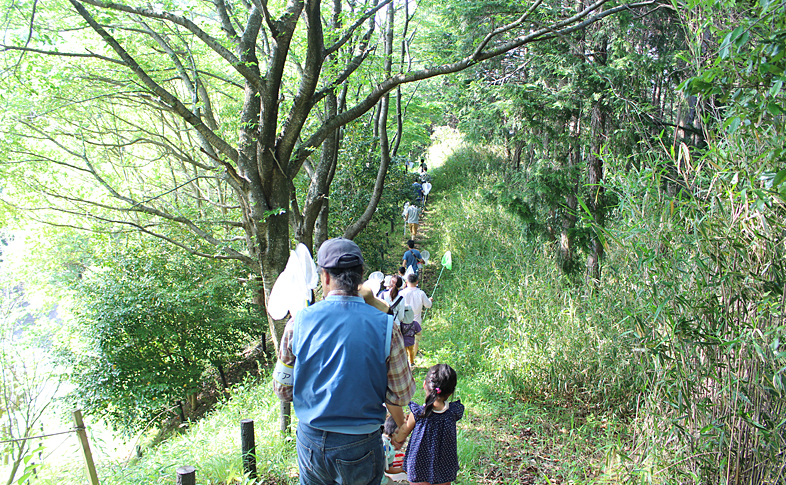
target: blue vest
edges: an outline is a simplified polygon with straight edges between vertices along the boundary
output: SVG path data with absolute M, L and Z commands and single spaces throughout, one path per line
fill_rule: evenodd
M 361 297 L 339 296 L 329 297 L 297 313 L 292 340 L 292 350 L 295 357 L 293 393 L 293 404 L 299 420 L 317 429 L 348 434 L 366 434 L 377 430 L 384 422 L 386 414 L 384 405 L 387 387 L 387 369 L 386 360 L 389 355 L 393 318 L 368 305 Z

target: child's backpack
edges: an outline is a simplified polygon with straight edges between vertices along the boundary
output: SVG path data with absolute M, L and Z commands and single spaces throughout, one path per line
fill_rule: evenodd
M 415 337 L 417 333 L 421 331 L 421 327 L 418 322 L 413 321 L 409 323 L 402 323 L 400 326 L 401 333 L 403 337 Z M 405 342 L 406 345 L 406 339 Z
M 411 306 L 407 305 L 404 301 L 403 296 L 399 295 L 394 303 L 393 302 L 390 308 L 394 311 L 394 315 L 396 315 L 395 309 L 397 308 L 399 304 L 404 304 L 404 311 L 403 315 L 402 320 L 397 323 L 402 324 L 411 324 L 414 320 L 414 311 Z

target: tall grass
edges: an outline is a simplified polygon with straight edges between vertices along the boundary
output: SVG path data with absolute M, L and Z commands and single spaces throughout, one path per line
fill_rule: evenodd
M 484 202 L 483 191 L 493 187 L 504 168 L 495 155 L 471 149 L 455 152 L 436 178 L 432 210 L 439 214 L 437 254 L 452 250 L 455 266 L 449 280 L 438 296 L 441 310 L 434 315 L 441 325 L 432 336 L 445 342 L 440 347 L 462 349 L 451 352 L 453 358 L 459 358 L 469 371 L 486 374 L 485 378 L 502 381 L 512 392 L 541 395 L 558 393 L 564 397 L 608 403 L 628 396 L 635 364 L 630 357 L 633 343 L 618 323 L 624 319 L 624 309 L 614 300 L 603 294 L 587 294 L 564 279 L 550 256 L 553 252 L 547 244 L 529 238 L 524 227 L 517 218 L 498 207 Z
M 453 271 L 445 270 L 435 296 L 435 310 L 424 324 L 423 349 L 427 362 L 447 362 L 456 368 L 460 377 L 459 394 L 469 395 L 472 419 L 479 422 L 474 439 L 463 445 L 466 452 L 485 442 L 484 453 L 463 455 L 462 465 L 469 468 L 467 475 L 485 483 L 512 483 L 534 479 L 589 483 L 599 480 L 616 480 L 618 470 L 610 465 L 630 446 L 625 424 L 634 411 L 641 375 L 634 355 L 635 340 L 626 327 L 625 307 L 609 293 L 587 291 L 562 277 L 552 256 L 554 251 L 548 244 L 530 239 L 524 225 L 514 216 L 487 202 L 484 193 L 505 177 L 506 167 L 495 153 L 467 146 L 455 149 L 435 174 L 434 194 L 430 199 L 430 251 L 435 262 L 449 249 L 453 256 Z M 509 452 L 494 437 L 503 437 L 518 443 L 515 452 Z M 518 458 L 511 464 L 504 458 L 511 453 Z M 527 430 L 526 438 L 517 433 Z
M 607 188 L 621 200 L 608 219 L 602 285 L 590 290 L 563 279 L 552 259 L 553 247 L 528 238 L 526 229 L 503 209 L 484 203 L 483 191 L 504 178 L 506 169 L 494 154 L 466 147 L 455 151 L 436 179 L 433 202 L 440 216 L 437 254 L 452 250 L 455 268 L 439 295 L 441 309 L 434 313 L 426 343 L 436 359 L 451 359 L 474 383 L 475 398 L 492 407 L 495 400 L 535 399 L 546 405 L 563 402 L 572 411 L 598 410 L 603 419 L 621 419 L 632 426 L 596 443 L 604 452 L 602 480 L 650 483 L 783 483 L 786 479 L 786 411 L 783 376 L 786 369 L 783 314 L 786 274 L 783 257 L 786 217 L 782 196 L 766 189 L 766 179 L 742 151 L 709 152 L 711 171 L 683 162 L 676 181 L 668 157 L 655 156 L 642 170 L 626 170 L 610 161 Z M 583 447 L 583 456 L 594 455 L 597 470 L 599 450 Z M 582 475 L 564 470 L 562 477 Z
M 620 175 L 614 183 L 623 189 L 619 223 L 611 233 L 620 247 L 615 253 L 623 286 L 634 288 L 636 298 L 626 303 L 630 330 L 640 343 L 639 363 L 645 374 L 632 472 L 644 481 L 667 481 L 670 476 L 686 483 L 784 483 L 786 439 L 783 373 L 786 368 L 786 355 L 781 344 L 784 335 L 783 314 L 785 276 L 783 254 L 784 204 L 768 192 L 744 153 L 708 153 L 712 171 L 683 169 L 684 186 L 693 190 L 674 195 L 663 189 L 665 172 L 652 168 Z

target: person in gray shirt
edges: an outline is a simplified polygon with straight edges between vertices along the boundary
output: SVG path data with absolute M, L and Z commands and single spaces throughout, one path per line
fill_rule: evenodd
M 420 210 L 415 204 L 409 204 L 405 209 L 402 215 L 406 222 L 411 235 L 411 239 L 415 239 L 418 231 L 419 225 L 419 220 Z

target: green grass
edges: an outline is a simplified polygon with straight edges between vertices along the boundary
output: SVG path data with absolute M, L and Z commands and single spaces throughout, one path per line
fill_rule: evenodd
M 453 256 L 453 270 L 444 272 L 435 297 L 434 310 L 424 325 L 423 367 L 438 362 L 450 363 L 459 373 L 458 395 L 468 408 L 461 426 L 460 460 L 463 468 L 457 483 L 614 483 L 619 480 L 617 457 L 627 449 L 631 440 L 629 406 L 631 376 L 636 373 L 629 358 L 631 343 L 617 323 L 625 316 L 608 294 L 586 295 L 559 274 L 549 245 L 530 239 L 521 223 L 512 215 L 484 201 L 483 193 L 497 183 L 504 169 L 493 154 L 467 148 L 454 150 L 446 163 L 435 172 L 434 195 L 430 200 L 429 236 L 428 247 L 435 262 L 449 249 Z

